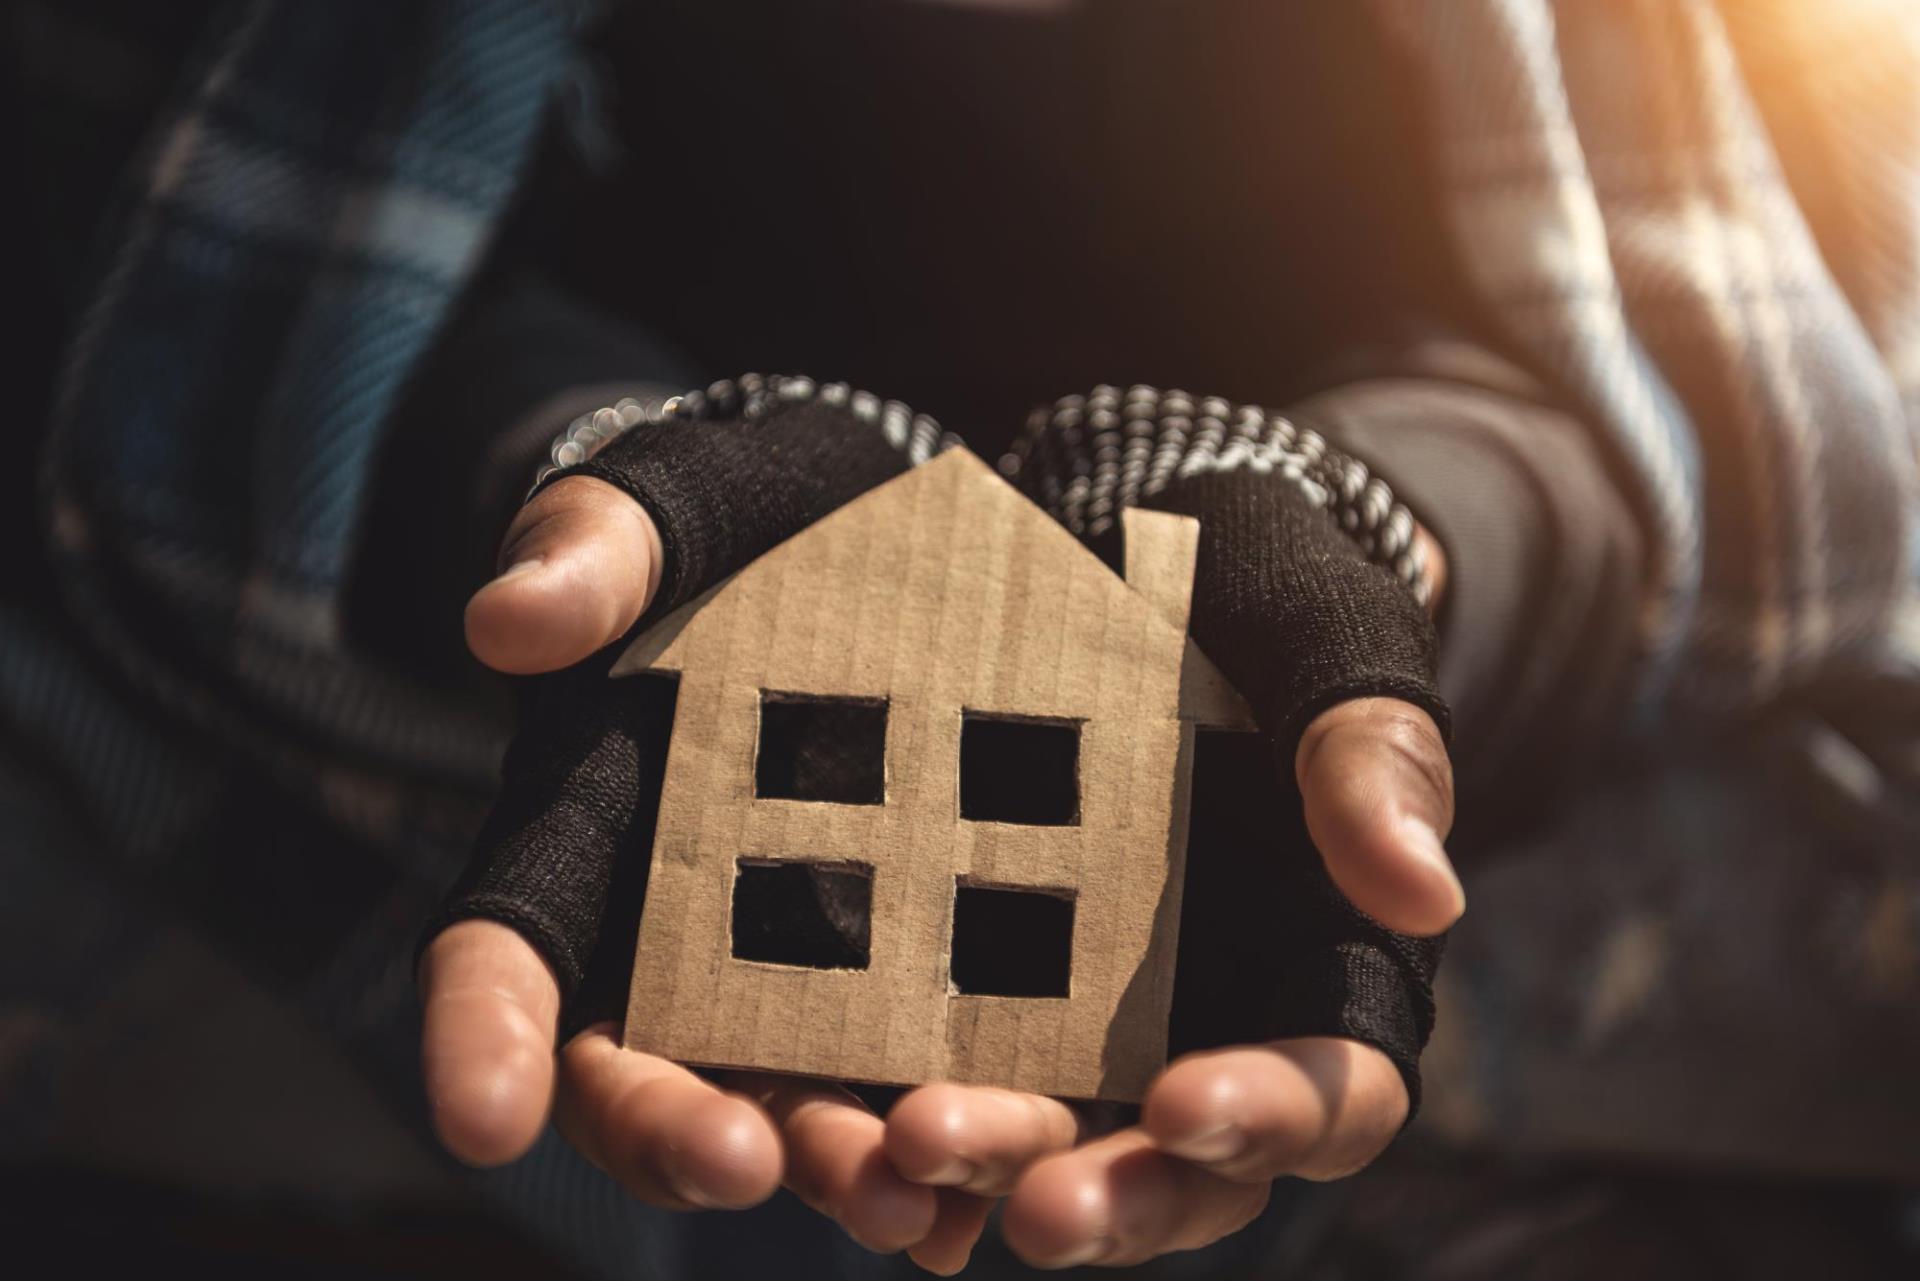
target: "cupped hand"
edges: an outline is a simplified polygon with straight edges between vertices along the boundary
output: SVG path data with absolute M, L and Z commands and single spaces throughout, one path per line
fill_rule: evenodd
M 1383 1053 L 1359 1043 L 1335 1038 L 1304 1038 L 1193 1054 L 1173 1064 L 1152 1084 L 1138 1125 L 1083 1140 L 1075 1113 L 1058 1100 L 997 1089 L 946 1084 L 923 1086 L 898 1102 L 886 1121 L 886 1153 L 898 1172 L 916 1182 L 985 1199 L 1007 1198 L 1001 1227 L 1008 1245 L 1028 1263 L 1042 1268 L 1138 1263 L 1168 1252 L 1200 1248 L 1244 1227 L 1265 1208 L 1272 1180 L 1287 1175 L 1319 1180 L 1341 1177 L 1365 1166 L 1391 1141 L 1406 1117 L 1408 1099 L 1400 1075 Z M 921 1241 L 909 1251 L 927 1270 L 949 1275 L 964 1266 L 976 1234 Z
M 898 1176 L 883 1155 L 883 1121 L 839 1087 L 791 1078 L 728 1074 L 715 1083 L 665 1059 L 623 1048 L 611 1023 L 586 1028 L 554 1054 L 560 990 L 548 966 L 518 934 L 495 921 L 471 920 L 453 925 L 434 940 L 423 957 L 420 979 L 424 996 L 423 1069 L 433 1123 L 447 1149 L 471 1164 L 490 1167 L 515 1159 L 531 1146 L 551 1116 L 561 1133 L 590 1161 L 641 1201 L 668 1209 L 741 1208 L 760 1203 L 783 1183 L 870 1248 L 893 1252 L 948 1232 L 956 1215 L 977 1235 L 985 1211 Z
M 1049 1268 L 1137 1263 L 1167 1252 L 1203 1247 L 1245 1226 L 1265 1208 L 1272 1180 L 1287 1175 L 1322 1181 L 1352 1174 L 1379 1156 L 1405 1122 L 1410 1102 L 1400 1072 L 1381 1051 L 1356 1041 L 1316 1036 L 1196 1053 L 1174 1063 L 1150 1086 L 1138 1125 L 1100 1136 L 1083 1135 L 1073 1110 L 1056 1100 L 998 1089 L 942 1084 L 922 1087 L 902 1098 L 887 1118 L 886 1150 L 896 1169 L 915 1182 L 985 1198 L 1007 1198 L 1002 1229 L 1010 1248 L 1032 1265 Z M 1423 936 L 1445 931 L 1464 911 L 1464 893 L 1442 845 L 1453 818 L 1452 773 L 1443 738 L 1426 713 L 1398 700 L 1369 697 L 1336 705 L 1310 723 L 1294 759 L 1310 835 L 1336 885 L 1359 907 L 1390 928 Z M 930 1238 L 911 1250 L 928 1270 L 949 1274 L 963 1267 L 976 1235 Z M 1437 583 L 1444 581 L 1444 560 L 1428 538 Z
M 424 1075 L 434 1127 L 450 1152 L 476 1166 L 501 1165 L 525 1153 L 550 1119 L 579 1151 L 641 1201 L 668 1208 L 741 1208 L 763 1201 L 783 1183 L 866 1245 L 882 1252 L 954 1236 L 977 1237 L 987 1203 L 904 1180 L 883 1156 L 884 1123 L 849 1093 L 828 1083 L 730 1073 L 712 1081 L 664 1059 L 624 1048 L 611 1024 L 589 1027 L 555 1051 L 560 999 L 556 978 L 536 950 L 508 926 L 470 919 L 449 927 L 430 944 L 421 961 Z M 582 660 L 625 633 L 643 612 L 660 582 L 661 542 L 652 520 L 626 494 L 595 479 L 575 476 L 550 485 L 517 514 L 504 539 L 499 575 L 475 594 L 465 615 L 469 647 L 479 659 L 504 673 L 527 675 L 556 670 Z
M 1058 1101 L 1000 1090 L 933 1084 L 906 1095 L 884 1121 L 836 1085 L 738 1074 L 712 1082 L 670 1062 L 623 1048 L 608 1025 L 587 1029 L 554 1054 L 560 996 L 552 973 L 533 948 L 505 925 L 465 920 L 439 935 L 422 958 L 423 1060 L 434 1125 L 452 1153 L 478 1166 L 509 1162 L 533 1144 L 550 1115 L 577 1148 L 641 1199 L 669 1207 L 743 1207 L 765 1199 L 782 1183 L 876 1250 L 908 1249 L 928 1269 L 949 1274 L 964 1265 L 995 1197 L 1008 1197 L 1004 1226 L 1011 1247 L 1038 1266 L 1128 1262 L 1217 1240 L 1258 1215 L 1273 1177 L 1335 1178 L 1369 1162 L 1400 1128 L 1408 1102 L 1399 1074 L 1378 1050 L 1342 1039 L 1310 1038 L 1196 1054 L 1171 1065 L 1150 1090 L 1139 1125 L 1083 1143 L 1074 1111 Z M 1441 738 L 1423 712 L 1388 698 L 1338 704 L 1308 726 L 1294 763 L 1310 832 L 1332 878 L 1355 904 L 1388 927 L 1415 934 L 1439 933 L 1460 916 L 1464 897 L 1441 845 L 1452 819 L 1451 775 Z M 509 674 L 537 674 L 575 664 L 624 634 L 644 611 L 660 581 L 661 540 L 646 512 L 613 486 L 578 476 L 552 484 L 517 514 L 504 543 L 501 574 L 475 594 L 465 616 L 470 649 L 485 663 Z

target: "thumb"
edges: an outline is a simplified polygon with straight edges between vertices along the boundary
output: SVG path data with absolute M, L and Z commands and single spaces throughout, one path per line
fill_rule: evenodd
M 1432 720 L 1418 708 L 1392 698 L 1365 698 L 1341 703 L 1321 714 L 1306 728 L 1295 759 L 1308 830 L 1334 882 L 1355 906 L 1390 929 L 1417 935 L 1436 935 L 1451 926 L 1464 911 L 1464 892 L 1442 844 L 1453 818 L 1452 770 L 1443 740 Z
M 554 1044 L 560 997 L 554 974 L 533 947 L 508 927 L 492 920 L 472 919 L 455 923 L 433 940 L 422 958 L 419 977 L 423 999 L 422 1068 L 434 1127 L 451 1153 L 475 1166 L 495 1166 L 517 1158 L 535 1142 L 550 1111 L 554 1082 Z
M 503 543 L 500 574 L 474 594 L 465 611 L 468 647 L 480 661 L 504 673 L 522 675 L 554 671 L 578 662 L 623 635 L 642 614 L 659 586 L 662 561 L 661 539 L 646 509 L 615 487 L 587 475 L 562 479 L 538 493 L 514 518 Z

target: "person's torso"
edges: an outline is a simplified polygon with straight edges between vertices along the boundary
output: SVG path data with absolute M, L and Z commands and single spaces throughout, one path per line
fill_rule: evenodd
M 969 3 L 952 0 L 662 0 L 632 7 L 598 42 L 625 164 L 613 178 L 547 198 L 543 248 L 576 286 L 682 343 L 717 374 L 757 366 L 848 379 L 933 411 L 983 449 L 997 447 L 1029 404 L 1102 380 L 1160 380 L 1252 399 L 1279 399 L 1309 382 L 1342 345 L 1383 333 L 1397 312 L 1426 309 L 1440 272 L 1437 230 L 1418 212 L 1420 183 L 1390 70 L 1355 7 L 1242 0 L 1108 0 L 1092 5 Z

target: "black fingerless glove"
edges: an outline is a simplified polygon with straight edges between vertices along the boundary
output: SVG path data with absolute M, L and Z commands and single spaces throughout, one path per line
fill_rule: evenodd
M 462 918 L 494 918 L 514 927 L 545 956 L 560 982 L 568 1027 L 616 1015 L 622 1008 L 644 890 L 673 708 L 673 689 L 658 679 L 636 678 L 609 685 L 607 674 L 623 646 L 618 643 L 567 671 L 520 681 L 520 727 L 503 764 L 501 789 L 470 863 L 426 933 L 426 940 Z M 608 442 L 586 461 L 545 471 L 539 487 L 571 475 L 591 475 L 626 491 L 650 513 L 663 540 L 662 584 L 636 631 L 709 588 L 836 508 L 931 456 L 943 439 L 933 419 L 841 385 L 751 376 L 688 395 Z
M 1170 1051 L 1305 1035 L 1341 1035 L 1376 1046 L 1399 1067 L 1415 1108 L 1420 1096 L 1418 1060 L 1434 1024 L 1433 983 L 1444 941 L 1395 934 L 1355 909 L 1331 882 L 1306 830 L 1292 764 L 1302 734 L 1316 714 L 1345 699 L 1388 695 L 1422 708 L 1446 735 L 1450 713 L 1436 686 L 1436 636 L 1425 606 L 1426 570 L 1408 513 L 1364 465 L 1332 448 L 1316 431 L 1256 407 L 1137 386 L 1066 397 L 1034 416 L 1001 469 L 1113 565 L 1123 564 L 1118 513 L 1132 504 L 1192 516 L 1201 522 L 1189 627 L 1194 639 L 1249 702 L 1265 734 L 1201 736 L 1195 763 L 1185 905 L 1170 1034 Z
M 1189 626 L 1194 639 L 1243 695 L 1279 748 L 1283 777 L 1292 777 L 1292 753 L 1308 721 L 1334 703 L 1365 695 L 1397 697 L 1426 711 L 1445 735 L 1450 714 L 1435 685 L 1435 631 L 1425 609 L 1426 569 L 1410 514 L 1361 463 L 1331 448 L 1318 433 L 1256 407 L 1136 386 L 1123 394 L 1110 386 L 1063 399 L 1035 415 L 1001 467 L 1020 488 L 1115 565 L 1120 564 L 1118 512 L 1135 505 L 1196 517 L 1201 527 Z
M 1342 1036 L 1369 1044 L 1385 1053 L 1400 1072 L 1409 1094 L 1411 1119 L 1421 1098 L 1419 1058 L 1434 1025 L 1433 983 L 1445 942 L 1397 934 L 1355 909 L 1332 883 L 1307 833 L 1298 788 L 1275 785 L 1272 740 L 1266 735 L 1201 733 L 1196 748 L 1186 883 L 1169 1040 L 1169 1053 L 1298 1036 Z
M 1171 485 L 1142 504 L 1201 519 L 1191 633 L 1272 731 L 1261 744 L 1237 736 L 1201 747 L 1196 764 L 1187 889 L 1189 920 L 1176 973 L 1173 1051 L 1247 1040 L 1252 1026 L 1262 1038 L 1337 1033 L 1372 1044 L 1396 1062 L 1416 1108 L 1420 1089 L 1418 1059 L 1433 1024 L 1432 985 L 1443 944 L 1390 932 L 1354 908 L 1332 883 L 1307 834 L 1297 786 L 1273 787 L 1274 777 L 1291 782 L 1299 737 L 1318 712 L 1349 698 L 1389 695 L 1423 708 L 1445 730 L 1448 712 L 1434 685 L 1435 635 L 1425 610 L 1402 584 L 1366 559 L 1330 519 L 1273 477 L 1242 471 L 1199 474 Z M 1248 1009 L 1247 974 L 1271 975 L 1263 1008 Z
M 1099 389 L 1042 413 L 1001 470 L 1117 566 L 1118 510 L 1134 503 L 1198 517 L 1202 525 L 1190 626 L 1198 643 L 1250 701 L 1266 734 L 1204 739 L 1195 776 L 1193 832 L 1171 1034 L 1174 1050 L 1290 1036 L 1343 1035 L 1380 1047 L 1397 1065 L 1418 1100 L 1418 1056 L 1431 1029 L 1438 943 L 1397 936 L 1355 911 L 1333 887 L 1307 837 L 1292 776 L 1292 755 L 1304 726 L 1323 708 L 1350 697 L 1388 694 L 1426 709 L 1445 732 L 1448 712 L 1434 688 L 1434 634 L 1418 596 L 1422 575 L 1408 516 L 1363 469 L 1308 433 L 1218 402 Z M 555 965 L 572 1028 L 623 1009 L 672 717 L 672 683 L 643 677 L 606 683 L 618 646 L 567 672 L 527 682 L 525 721 L 504 769 L 502 793 L 469 868 L 428 934 L 464 917 L 493 917 L 516 927 Z M 823 515 L 936 451 L 939 427 L 896 404 L 801 380 L 743 380 L 700 395 L 665 424 L 638 427 L 572 473 L 592 474 L 626 489 L 653 514 L 667 552 L 666 578 L 650 618 L 691 598 Z
M 848 501 L 933 455 L 943 436 L 933 419 L 837 383 L 818 388 L 806 379 L 764 379 L 751 375 L 682 398 L 664 421 L 627 432 L 584 463 L 552 473 L 545 482 L 571 475 L 591 475 L 625 490 L 650 513 L 659 531 L 665 555 L 662 580 L 648 618 L 671 611 Z

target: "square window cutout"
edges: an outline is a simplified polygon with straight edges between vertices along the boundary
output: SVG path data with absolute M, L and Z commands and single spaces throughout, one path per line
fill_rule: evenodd
M 1000 717 L 969 711 L 963 715 L 960 751 L 960 812 L 963 819 L 1032 825 L 1077 825 L 1080 820 L 1079 775 L 1080 724 L 1076 722 Z
M 731 953 L 739 959 L 818 969 L 866 969 L 869 963 L 872 868 L 866 865 L 768 861 L 743 858 L 738 861 L 732 896 Z
M 868 805 L 884 804 L 887 707 L 885 700 L 806 695 L 761 691 L 760 728 L 755 769 L 755 796 L 762 798 Z
M 1069 892 L 974 885 L 961 878 L 956 886 L 950 977 L 959 994 L 1036 998 L 1069 996 L 1075 902 Z

